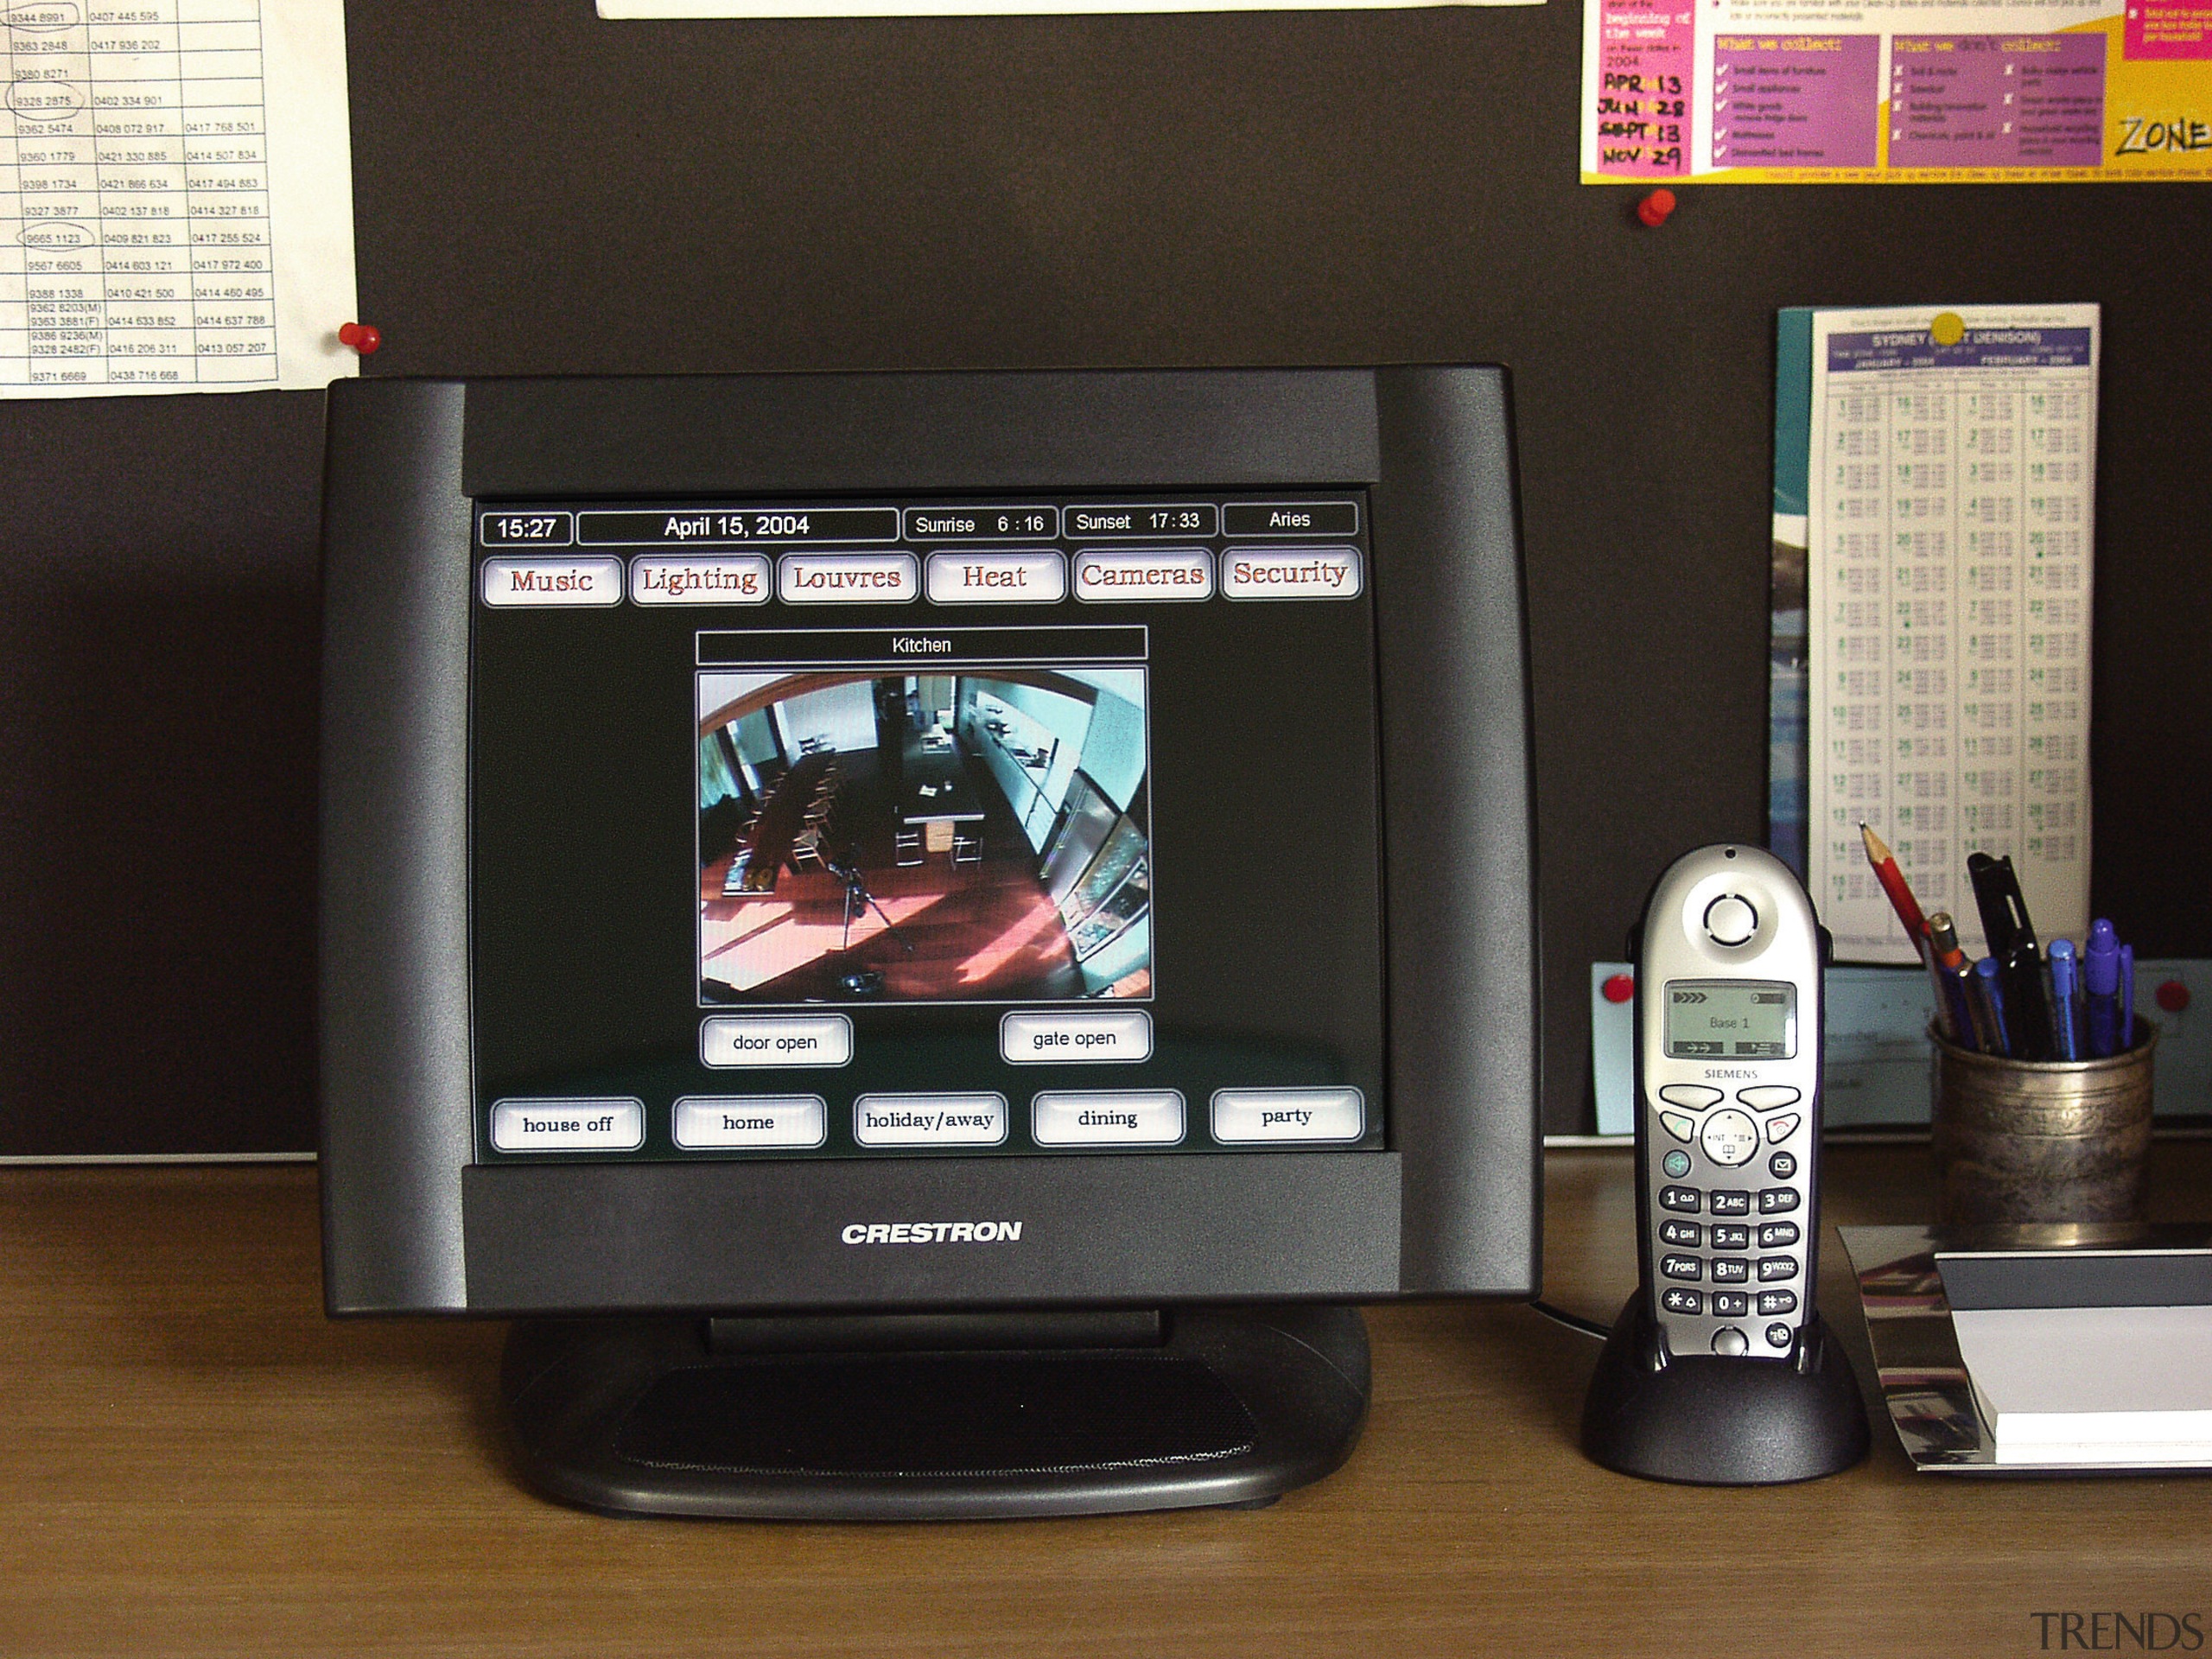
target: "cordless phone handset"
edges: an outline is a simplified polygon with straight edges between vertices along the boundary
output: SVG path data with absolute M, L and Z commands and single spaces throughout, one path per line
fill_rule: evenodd
M 1651 1316 L 1670 1355 L 1792 1358 L 1810 1312 L 1815 1274 L 1822 1032 L 1822 941 L 1814 910 L 1792 871 L 1766 851 L 1722 843 L 1679 859 L 1657 882 L 1643 918 L 1637 980 L 1636 1058 L 1640 1268 Z

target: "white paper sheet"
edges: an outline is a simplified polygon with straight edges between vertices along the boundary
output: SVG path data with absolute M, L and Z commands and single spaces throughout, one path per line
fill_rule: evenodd
M 355 308 L 350 154 L 342 0 L 24 0 L 0 10 L 9 91 L 0 118 L 0 397 L 46 397 L 319 387 L 358 370 L 358 356 L 335 337 Z
M 2121 1464 L 2194 1461 L 2212 1456 L 2212 1306 L 2091 1307 L 1953 1311 L 1955 1333 L 1980 1406 L 1996 1440 L 1997 1462 Z
M 2070 306 L 1818 311 L 1814 319 L 1808 571 L 1808 885 L 1842 960 L 1907 963 L 1919 960 L 1867 864 L 1858 826 L 1866 821 L 1889 843 L 1923 912 L 1950 911 L 1970 955 L 1986 950 L 1965 861 L 1971 852 L 2012 856 L 2040 939 L 2087 931 L 2090 837 L 2088 753 L 2098 308 Z

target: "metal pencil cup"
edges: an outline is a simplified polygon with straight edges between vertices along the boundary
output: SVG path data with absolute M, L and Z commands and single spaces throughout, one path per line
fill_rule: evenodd
M 2152 1067 L 2158 1027 L 2139 1017 L 2132 1048 L 2107 1058 L 2040 1064 L 1986 1055 L 1957 1046 L 1934 1030 L 1931 1124 L 1939 1223 L 2024 1222 L 2057 1223 L 2130 1222 L 2143 1219 L 2145 1172 L 2152 1131 Z

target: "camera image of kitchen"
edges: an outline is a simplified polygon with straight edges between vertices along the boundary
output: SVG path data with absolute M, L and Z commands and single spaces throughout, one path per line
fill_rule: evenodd
M 894 1000 L 1002 1001 L 1148 997 L 1152 983 L 1147 676 L 1144 668 L 1052 665 L 918 675 L 860 669 L 704 671 L 697 677 L 701 997 L 709 1006 Z

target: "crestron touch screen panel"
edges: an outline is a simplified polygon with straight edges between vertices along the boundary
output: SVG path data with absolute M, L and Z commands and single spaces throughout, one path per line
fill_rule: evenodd
M 1494 369 L 351 383 L 333 390 L 326 529 L 323 1014 L 327 1288 L 333 1311 L 553 1312 L 937 1307 L 1528 1293 L 1535 1282 L 1535 1020 L 1523 655 L 1503 384 Z

